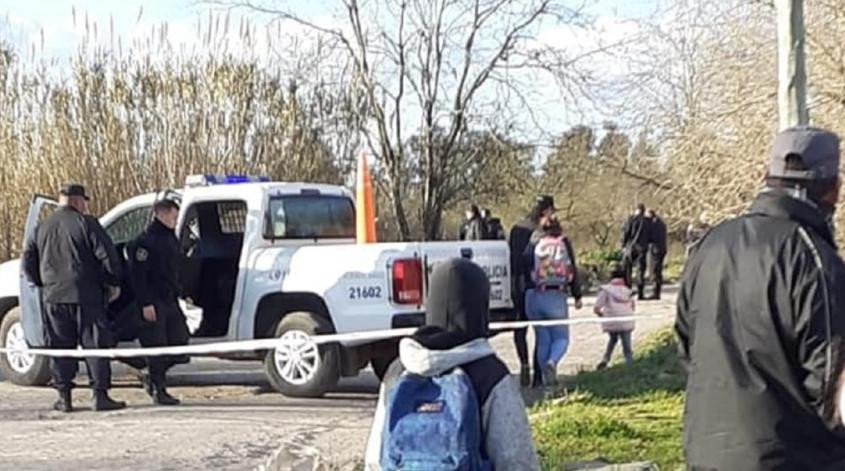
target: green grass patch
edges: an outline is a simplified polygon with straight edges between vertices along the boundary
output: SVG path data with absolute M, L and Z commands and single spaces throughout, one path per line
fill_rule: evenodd
M 565 383 L 566 391 L 543 401 L 532 408 L 530 415 L 535 441 L 544 469 L 560 469 L 563 464 L 583 461 L 604 460 L 615 463 L 638 461 L 654 461 L 663 470 L 682 469 L 681 420 L 683 404 L 684 374 L 677 360 L 675 343 L 670 330 L 658 334 L 643 346 L 631 366 L 622 364 L 600 371 L 582 373 L 568 379 Z

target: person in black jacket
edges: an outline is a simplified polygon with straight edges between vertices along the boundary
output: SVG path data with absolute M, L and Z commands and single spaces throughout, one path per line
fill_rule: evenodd
M 628 286 L 633 286 L 633 272 L 635 266 L 637 273 L 637 287 L 640 301 L 644 299 L 645 279 L 647 264 L 647 255 L 649 240 L 651 232 L 650 220 L 646 216 L 645 212 L 646 210 L 645 205 L 640 204 L 633 215 L 627 220 L 623 227 L 622 234 L 622 245 L 623 259 L 626 269 Z
M 684 445 L 688 469 L 761 471 L 845 470 L 845 434 L 836 406 L 841 388 L 845 331 L 845 265 L 839 257 L 830 223 L 839 194 L 839 138 L 833 133 L 810 127 L 795 127 L 778 134 L 771 152 L 766 185 L 746 214 L 713 228 L 690 252 L 678 298 L 676 330 L 682 360 L 688 371 L 684 419 Z
M 181 258 L 181 252 L 174 230 L 178 221 L 179 207 L 174 201 L 164 199 L 155 203 L 153 208 L 154 219 L 142 234 L 128 246 L 128 257 L 132 283 L 138 302 L 142 310 L 143 322 L 139 332 L 139 340 L 144 347 L 187 345 L 190 336 L 185 317 L 178 303 L 178 296 L 180 292 L 178 276 Z M 177 405 L 180 401 L 169 394 L 166 388 L 166 372 L 175 364 L 184 362 L 184 359 L 176 356 L 157 356 L 147 358 L 149 380 L 145 387 L 155 403 L 161 405 Z
M 511 277 L 512 287 L 511 292 L 517 320 L 527 320 L 524 307 L 525 301 L 525 276 L 522 272 L 522 254 L 529 243 L 532 235 L 539 225 L 546 222 L 553 216 L 555 209 L 553 197 L 546 195 L 537 196 L 528 218 L 514 225 L 509 232 L 508 240 L 510 255 Z M 532 383 L 528 357 L 528 349 L 526 337 L 528 329 L 516 329 L 514 333 L 514 343 L 520 363 L 520 382 L 523 387 L 527 387 Z M 542 382 L 541 369 L 537 367 L 535 354 L 535 366 L 534 383 L 538 385 Z
M 648 209 L 646 213 L 646 217 L 649 222 L 648 225 L 650 232 L 648 240 L 648 264 L 650 272 L 650 279 L 654 284 L 654 289 L 653 294 L 648 298 L 654 300 L 660 300 L 663 282 L 663 274 L 664 262 L 667 252 L 667 227 L 663 220 L 659 217 L 653 209 Z
M 482 209 L 481 214 L 485 224 L 486 230 L 486 236 L 485 240 L 504 240 L 507 238 L 500 218 L 496 217 L 493 217 L 491 211 L 487 209 Z
M 120 262 L 114 245 L 97 220 L 86 215 L 88 198 L 82 185 L 68 184 L 61 189 L 58 210 L 35 228 L 31 237 L 26 243 L 22 258 L 23 270 L 29 281 L 43 289 L 45 335 L 48 348 L 74 349 L 81 345 L 85 348 L 110 348 L 115 344 L 107 322 L 105 302 L 114 297 L 120 284 Z M 108 394 L 111 378 L 109 359 L 89 357 L 86 361 L 94 392 L 93 410 L 101 411 L 125 408 L 125 403 L 112 400 Z M 78 359 L 53 357 L 51 361 L 52 383 L 59 393 L 59 400 L 53 405 L 56 410 L 70 413 L 73 409 L 71 393 L 78 368 Z

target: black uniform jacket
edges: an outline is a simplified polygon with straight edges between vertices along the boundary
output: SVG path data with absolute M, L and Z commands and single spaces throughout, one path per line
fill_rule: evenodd
M 833 418 L 832 392 L 844 358 L 841 353 L 845 331 L 845 266 L 837 253 L 831 231 L 821 212 L 813 205 L 777 190 L 766 190 L 760 194 L 748 214 L 716 227 L 694 248 L 686 267 L 678 301 L 676 327 L 682 360 L 688 365 L 684 426 L 684 439 L 688 469 L 700 470 L 845 470 L 845 434 Z
M 104 304 L 106 300 L 105 287 L 120 285 L 120 261 L 112 241 L 95 218 L 84 215 L 69 207 L 61 207 L 36 227 L 31 236 L 26 242 L 22 258 L 22 268 L 30 281 L 43 288 L 44 301 L 48 303 L 89 304 Z
M 154 220 L 140 236 L 129 244 L 127 251 L 133 290 L 137 299 L 138 304 L 142 307 L 164 302 L 172 303 L 176 301 L 180 291 L 179 278 L 178 280 L 181 257 L 180 247 L 174 231 L 166 227 L 159 220 Z

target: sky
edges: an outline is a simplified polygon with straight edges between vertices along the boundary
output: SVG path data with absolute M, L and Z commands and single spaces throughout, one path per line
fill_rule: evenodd
M 0 0 L 0 39 L 13 45 L 22 58 L 53 59 L 60 70 L 69 63 L 69 59 L 86 40 L 86 18 L 97 27 L 97 43 L 104 46 L 113 45 L 111 30 L 124 41 L 145 42 L 153 29 L 167 23 L 167 38 L 171 43 L 187 49 L 202 47 L 202 35 L 197 33 L 197 25 L 208 16 L 209 9 L 214 7 L 200 1 L 187 0 Z M 536 41 L 559 46 L 588 48 L 595 44 L 619 41 L 636 32 L 636 27 L 630 20 L 651 16 L 656 11 L 658 0 L 564 0 L 571 3 L 584 2 L 587 13 L 596 20 L 592 32 L 573 31 L 555 24 L 544 25 Z M 558 133 L 570 126 L 582 122 L 598 126 L 606 117 L 593 110 L 576 109 L 562 105 L 563 99 L 552 79 L 536 85 L 551 97 L 542 107 L 541 116 L 550 123 L 549 132 Z M 310 0 L 277 0 L 279 4 L 287 5 L 303 17 L 319 19 L 330 17 L 331 12 L 324 2 Z M 595 66 L 612 74 L 617 67 L 610 58 L 604 64 L 599 58 Z M 268 23 L 269 17 L 257 17 L 252 20 L 258 26 Z

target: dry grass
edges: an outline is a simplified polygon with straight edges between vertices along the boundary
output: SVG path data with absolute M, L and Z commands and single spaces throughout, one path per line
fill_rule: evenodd
M 355 150 L 356 124 L 345 121 L 356 102 L 344 87 L 317 84 L 300 85 L 294 78 L 310 70 L 291 71 L 262 61 L 254 53 L 237 56 L 219 51 L 213 54 L 174 52 L 168 43 L 165 24 L 144 43 L 136 43 L 130 48 L 99 49 L 83 46 L 74 58 L 67 77 L 57 77 L 55 64 L 23 59 L 7 47 L 0 51 L 0 185 L 5 193 L 0 208 L 0 260 L 14 257 L 19 250 L 23 217 L 33 193 L 53 194 L 62 182 L 77 181 L 86 184 L 94 195 L 93 212 L 101 213 L 128 196 L 181 184 L 186 175 L 197 173 L 256 173 L 287 180 L 343 182 Z M 230 20 L 212 17 L 197 32 L 211 50 L 220 42 L 216 37 Z M 241 40 L 248 45 L 255 28 L 241 24 Z

